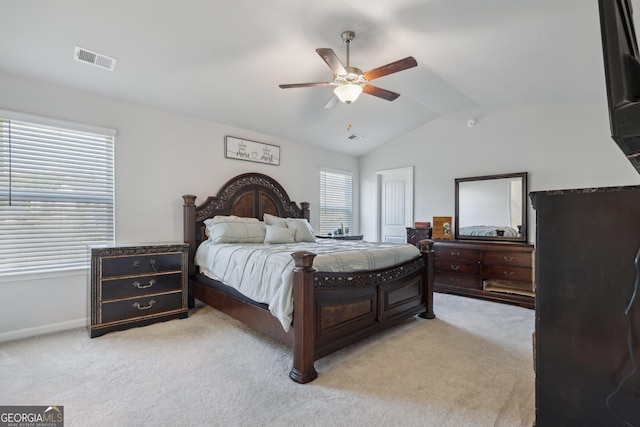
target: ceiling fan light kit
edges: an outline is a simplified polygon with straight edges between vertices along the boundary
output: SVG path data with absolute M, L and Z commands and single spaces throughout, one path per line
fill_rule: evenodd
M 278 86 L 283 89 L 292 88 L 327 86 L 335 86 L 334 93 L 327 103 L 324 108 L 332 108 L 338 100 L 346 104 L 350 104 L 356 100 L 362 92 L 390 101 L 397 99 L 401 95 L 369 84 L 372 80 L 417 66 L 416 60 L 412 57 L 408 57 L 363 73 L 359 68 L 349 66 L 350 43 L 355 37 L 355 33 L 351 31 L 345 31 L 340 35 L 346 46 L 346 67 L 342 64 L 333 50 L 329 48 L 319 48 L 315 50 L 333 71 L 333 80 L 329 82 L 306 83 L 296 84 L 282 84 Z
M 362 92 L 363 90 L 361 86 L 357 84 L 350 83 L 346 83 L 339 86 L 337 86 L 334 90 L 335 95 L 338 97 L 340 101 L 346 104 L 349 104 L 356 100 Z

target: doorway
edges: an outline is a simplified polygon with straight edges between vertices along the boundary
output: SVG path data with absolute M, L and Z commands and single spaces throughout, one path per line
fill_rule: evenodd
M 413 227 L 413 166 L 387 170 L 376 172 L 378 177 L 378 229 L 380 241 L 392 243 L 406 243 L 406 227 Z

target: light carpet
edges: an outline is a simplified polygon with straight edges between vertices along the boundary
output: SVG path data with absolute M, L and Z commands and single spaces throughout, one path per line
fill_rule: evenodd
M 291 350 L 210 307 L 200 306 L 192 310 L 188 319 L 175 320 L 113 333 L 91 340 L 83 328 L 0 344 L 0 405 L 64 405 L 65 426 L 458 426 L 532 426 L 534 422 L 534 380 L 531 333 L 534 329 L 534 311 L 514 306 L 443 294 L 434 294 L 434 308 L 437 318 L 432 320 L 415 318 L 317 361 L 318 379 L 306 385 L 296 384 L 288 378 L 291 362 Z

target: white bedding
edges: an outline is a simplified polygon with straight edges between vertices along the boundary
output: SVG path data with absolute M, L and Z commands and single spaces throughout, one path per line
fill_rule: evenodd
M 292 291 L 294 262 L 291 253 L 302 250 L 310 251 L 316 254 L 313 265 L 318 271 L 333 272 L 352 272 L 379 269 L 389 267 L 417 257 L 421 253 L 414 245 L 404 244 L 377 243 L 358 241 L 339 241 L 331 239 L 319 239 L 314 243 L 268 244 L 217 244 L 208 240 L 202 243 L 196 251 L 195 262 L 201 273 L 226 284 L 236 289 L 246 296 L 257 302 L 268 304 L 270 311 L 281 323 L 285 331 L 289 330 L 292 321 L 293 307 Z

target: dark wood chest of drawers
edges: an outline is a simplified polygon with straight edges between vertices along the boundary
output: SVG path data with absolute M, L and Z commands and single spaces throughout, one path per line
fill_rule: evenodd
M 434 291 L 477 297 L 497 301 L 514 303 L 529 308 L 534 308 L 535 303 L 532 264 L 533 246 L 528 244 L 522 244 L 498 242 L 484 243 L 461 241 L 436 241 L 434 245 Z
M 88 323 L 87 328 L 91 337 L 99 336 L 111 331 L 146 325 L 160 321 L 188 317 L 187 299 L 188 295 L 187 259 L 189 246 L 185 244 L 146 244 L 131 246 L 91 247 L 91 271 L 88 308 Z
M 425 239 L 432 239 L 432 228 L 430 227 L 422 228 L 406 227 L 407 233 L 407 243 L 409 243 L 417 246 L 418 242 Z

